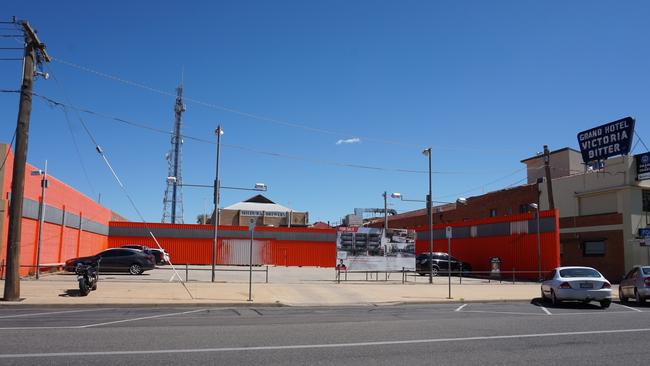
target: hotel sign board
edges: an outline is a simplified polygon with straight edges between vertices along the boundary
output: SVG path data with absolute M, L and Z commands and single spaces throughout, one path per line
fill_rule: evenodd
M 635 120 L 631 117 L 627 117 L 578 133 L 577 137 L 584 162 L 587 163 L 595 161 L 604 160 L 613 156 L 628 154 L 630 150 L 634 129 Z
M 636 164 L 637 172 L 637 180 L 640 181 L 650 179 L 650 153 L 647 152 L 645 153 L 634 155 Z

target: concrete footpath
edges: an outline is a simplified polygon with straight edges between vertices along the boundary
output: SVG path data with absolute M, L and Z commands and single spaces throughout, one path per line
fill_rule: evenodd
M 439 279 L 433 285 L 423 281 L 419 283 L 351 282 L 337 284 L 333 281 L 304 283 L 254 283 L 252 288 L 253 302 L 248 301 L 248 283 L 238 282 L 233 283 L 189 282 L 100 281 L 97 290 L 84 297 L 79 296 L 78 287 L 74 276 L 63 276 L 42 280 L 21 280 L 21 296 L 24 300 L 17 302 L 0 302 L 0 306 L 59 306 L 135 306 L 139 305 L 190 306 L 204 306 L 208 305 L 225 306 L 332 306 L 383 305 L 413 303 L 478 302 L 489 301 L 528 301 L 540 296 L 540 285 L 532 283 L 521 284 L 503 283 L 465 283 L 452 285 L 452 299 L 448 299 L 448 286 Z M 4 280 L 0 283 L 4 289 Z

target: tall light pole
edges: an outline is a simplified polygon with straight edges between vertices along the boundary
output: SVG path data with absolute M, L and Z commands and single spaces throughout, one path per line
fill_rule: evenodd
M 385 190 L 382 195 L 384 200 L 384 235 L 387 235 L 388 226 L 387 215 L 387 193 Z
M 426 205 L 427 207 L 428 218 L 429 232 L 429 254 L 428 252 L 429 260 L 428 259 L 429 266 L 429 283 L 432 284 L 433 282 L 433 255 L 432 257 L 433 249 L 433 224 L 432 201 L 432 190 L 431 155 L 431 147 L 423 150 L 422 154 L 428 157 L 428 166 L 429 186 Z
M 48 184 L 47 175 L 47 161 L 46 159 L 44 170 L 35 170 L 31 172 L 31 175 L 41 175 L 41 198 L 39 206 L 39 225 L 37 243 L 36 271 L 35 273 L 36 279 L 40 279 L 40 257 L 42 237 L 42 233 L 44 221 L 45 199 L 45 187 L 46 189 Z
M 536 210 L 536 221 L 537 243 L 538 251 L 537 255 L 538 269 L 538 278 L 541 282 L 542 277 L 541 272 L 541 250 L 540 229 L 540 223 L 539 208 L 538 204 L 534 203 L 532 203 L 528 206 Z
M 214 229 L 211 269 L 211 282 L 215 282 L 215 269 L 217 258 L 218 224 L 219 226 L 219 214 L 218 210 L 219 202 L 219 188 L 220 184 L 219 175 L 220 149 L 221 134 L 224 134 L 220 124 L 215 131 L 217 137 L 216 156 L 216 171 L 214 185 L 214 213 L 215 217 L 213 221 Z

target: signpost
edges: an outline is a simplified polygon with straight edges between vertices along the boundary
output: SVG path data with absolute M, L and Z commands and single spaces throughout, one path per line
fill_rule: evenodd
M 645 152 L 647 153 L 638 154 L 634 156 L 636 163 L 637 172 L 637 176 L 636 180 L 639 181 L 650 179 L 650 152 Z
M 643 238 L 640 242 L 640 246 L 645 246 L 647 249 L 647 257 L 648 265 L 650 265 L 650 228 L 639 228 L 638 231 L 638 236 L 642 238 Z
M 448 243 L 448 299 L 452 299 L 451 292 L 451 246 L 452 230 L 453 230 L 451 226 L 448 226 L 445 228 L 445 232 Z
M 634 131 L 635 120 L 631 117 L 625 117 L 625 118 L 602 125 L 579 133 L 577 136 L 584 163 L 607 159 L 612 156 L 621 155 L 625 155 L 630 152 L 631 144 Z
M 256 218 L 250 218 L 248 227 L 250 232 L 250 236 L 249 259 L 249 286 L 248 299 L 247 301 L 251 302 L 252 300 L 252 253 L 253 249 L 254 231 L 256 223 Z

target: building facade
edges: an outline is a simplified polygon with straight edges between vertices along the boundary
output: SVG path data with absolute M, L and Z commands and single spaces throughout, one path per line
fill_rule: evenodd
M 275 203 L 263 195 L 257 195 L 244 201 L 231 205 L 219 210 L 220 214 L 219 221 L 219 225 L 244 226 L 248 226 L 252 218 L 255 222 L 256 226 L 290 227 L 305 227 L 309 225 L 309 221 L 308 212 L 299 212 L 281 205 Z

